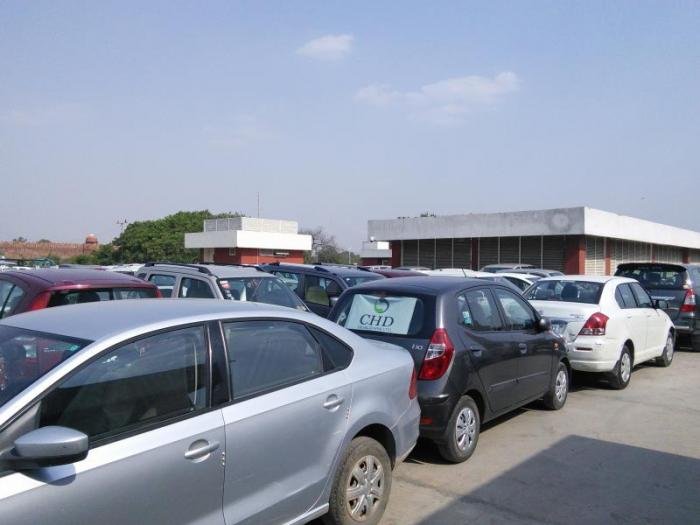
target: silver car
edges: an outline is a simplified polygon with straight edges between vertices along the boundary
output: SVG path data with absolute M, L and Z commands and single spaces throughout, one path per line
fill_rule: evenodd
M 395 346 L 367 341 L 316 315 L 269 305 L 221 301 L 135 300 L 70 306 L 14 316 L 0 322 L 0 522 L 11 524 L 141 523 L 194 524 L 297 524 L 325 515 L 329 523 L 377 523 L 381 518 L 391 490 L 392 468 L 410 452 L 418 437 L 419 414 L 413 362 L 408 352 Z

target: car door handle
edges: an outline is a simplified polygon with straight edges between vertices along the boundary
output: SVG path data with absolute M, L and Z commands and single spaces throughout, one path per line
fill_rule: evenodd
M 195 460 L 204 458 L 214 451 L 218 449 L 220 445 L 219 442 L 213 441 L 214 442 L 209 442 L 205 440 L 198 440 L 191 444 L 184 456 L 186 459 Z
M 470 348 L 470 352 L 476 357 L 481 357 L 482 353 L 482 349 L 481 348 L 473 347 L 474 348 Z
M 332 410 L 340 406 L 344 402 L 344 398 L 340 398 L 333 394 L 328 397 L 324 403 L 323 406 L 325 409 Z
M 526 354 L 527 352 L 527 345 L 524 343 L 519 343 L 518 346 L 519 349 L 521 354 Z

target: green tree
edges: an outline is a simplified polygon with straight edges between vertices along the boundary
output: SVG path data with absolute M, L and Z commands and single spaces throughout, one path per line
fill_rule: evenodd
M 305 252 L 304 259 L 304 263 L 311 264 L 321 262 L 340 264 L 357 264 L 359 260 L 359 256 L 351 251 L 340 248 L 334 236 L 327 233 L 321 226 L 313 229 L 302 229 L 300 233 L 311 235 L 313 239 L 312 252 Z

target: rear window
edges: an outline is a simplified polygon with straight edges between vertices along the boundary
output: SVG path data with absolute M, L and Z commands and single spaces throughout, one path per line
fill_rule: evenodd
M 347 276 L 342 278 L 349 287 L 357 286 L 357 285 L 381 279 L 383 278 L 383 276 L 377 275 L 370 275 L 366 276 Z
M 155 289 L 149 288 L 104 288 L 102 289 L 62 290 L 53 292 L 49 301 L 48 307 L 62 306 L 66 305 L 105 301 L 131 299 L 156 298 L 156 293 Z
M 650 289 L 683 289 L 688 279 L 688 275 L 684 268 L 680 267 L 672 267 L 660 265 L 646 265 L 644 266 L 622 267 L 617 270 L 616 275 L 635 279 L 641 283 L 643 287 Z
M 305 309 L 301 303 L 290 289 L 280 280 L 274 277 L 269 276 L 267 277 L 243 278 L 235 278 L 219 279 L 219 284 L 224 298 L 231 300 L 256 302 L 283 306 L 291 308 Z
M 600 283 L 584 281 L 556 280 L 537 281 L 526 291 L 525 296 L 528 300 L 569 302 L 591 304 L 598 304 L 600 299 L 604 283 Z
M 333 315 L 333 320 L 340 325 L 353 331 L 360 332 L 378 333 L 397 336 L 420 336 L 425 332 L 431 334 L 434 322 L 434 299 L 412 295 L 392 295 L 379 292 L 371 294 L 357 293 L 345 297 Z

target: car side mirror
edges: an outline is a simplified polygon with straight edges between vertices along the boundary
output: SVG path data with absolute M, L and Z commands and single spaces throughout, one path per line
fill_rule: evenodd
M 550 320 L 544 317 L 540 317 L 538 323 L 538 327 L 539 331 L 543 332 L 548 331 L 550 330 L 552 326 Z
M 654 308 L 656 309 L 660 309 L 665 310 L 669 308 L 669 304 L 667 300 L 661 299 L 657 299 L 653 301 Z
M 29 470 L 44 467 L 70 464 L 83 459 L 87 456 L 89 443 L 87 435 L 77 430 L 59 426 L 46 426 L 29 432 L 15 440 L 14 447 L 2 456 L 2 460 L 8 462 L 11 467 L 17 470 Z

